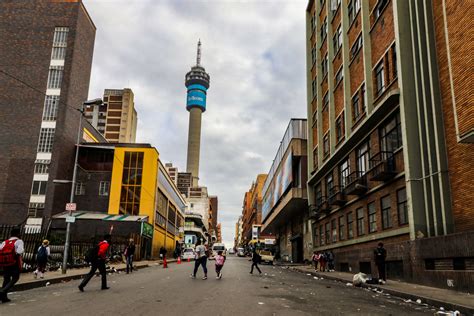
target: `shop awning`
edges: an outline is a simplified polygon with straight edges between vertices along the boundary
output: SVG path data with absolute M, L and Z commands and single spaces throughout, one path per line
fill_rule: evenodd
M 76 217 L 76 220 L 80 219 L 81 220 L 94 220 L 115 221 L 124 221 L 139 222 L 148 221 L 148 216 L 144 215 L 114 215 L 101 213 L 87 212 L 76 211 L 72 213 L 72 216 Z M 54 219 L 64 219 L 69 216 L 69 212 L 64 212 L 53 216 Z

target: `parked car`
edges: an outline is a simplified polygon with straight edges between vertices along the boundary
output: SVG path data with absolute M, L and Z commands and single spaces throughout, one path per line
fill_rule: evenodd
M 195 252 L 193 248 L 186 248 L 183 250 L 182 259 L 182 260 L 195 259 Z
M 223 252 L 223 256 L 226 256 L 226 248 L 224 243 L 214 243 L 212 247 L 212 249 L 211 254 L 209 259 L 212 260 L 217 256 L 218 251 L 222 251 Z
M 266 250 L 261 250 L 259 254 L 260 254 L 261 258 L 261 262 L 264 263 L 273 264 L 274 258 L 274 257 L 270 251 Z
M 245 257 L 245 253 L 244 248 L 237 248 L 237 256 L 240 257 Z
M 235 252 L 234 248 L 229 248 L 228 250 L 228 254 L 235 254 Z

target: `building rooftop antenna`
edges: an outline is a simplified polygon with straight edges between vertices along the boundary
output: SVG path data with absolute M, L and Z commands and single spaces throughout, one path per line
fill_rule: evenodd
M 199 38 L 197 48 L 197 54 L 196 65 L 199 66 L 200 66 L 201 58 L 201 42 Z

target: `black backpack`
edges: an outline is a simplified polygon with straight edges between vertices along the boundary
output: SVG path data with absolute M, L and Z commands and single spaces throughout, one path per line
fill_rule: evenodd
M 48 261 L 47 260 L 47 248 L 43 246 L 42 245 L 37 254 L 37 261 L 44 262 Z
M 91 263 L 97 261 L 98 257 L 98 253 L 99 247 L 100 246 L 96 245 L 95 246 L 88 249 L 85 254 L 85 258 L 84 258 L 87 263 Z

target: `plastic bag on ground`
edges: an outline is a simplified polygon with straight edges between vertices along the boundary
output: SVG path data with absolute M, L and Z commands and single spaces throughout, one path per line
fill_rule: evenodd
M 359 272 L 353 276 L 353 285 L 356 286 L 360 287 L 361 285 L 366 283 L 367 279 L 368 278 L 366 274 Z

